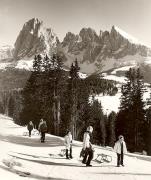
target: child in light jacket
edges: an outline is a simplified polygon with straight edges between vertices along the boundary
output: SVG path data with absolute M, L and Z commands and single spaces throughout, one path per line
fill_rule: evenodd
M 70 131 L 68 130 L 66 135 L 65 138 L 65 142 L 64 143 L 66 147 L 66 159 L 72 159 L 73 158 L 72 155 L 72 135 Z M 69 152 L 70 152 L 70 153 L 69 154 Z
M 121 166 L 120 165 L 124 166 L 123 159 L 124 161 L 124 154 L 128 153 L 127 152 L 127 149 L 126 144 L 124 140 L 124 137 L 121 135 L 120 134 L 118 141 L 115 143 L 114 150 L 117 154 L 117 167 Z

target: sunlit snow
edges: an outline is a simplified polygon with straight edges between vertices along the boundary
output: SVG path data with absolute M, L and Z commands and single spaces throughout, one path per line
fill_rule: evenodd
M 34 135 L 30 138 L 27 136 L 23 136 L 23 133 L 27 131 L 26 127 L 21 127 L 13 123 L 12 119 L 0 114 L 0 141 L 1 145 L 0 152 L 0 179 L 11 180 L 44 180 L 48 179 L 57 180 L 101 180 L 109 180 L 113 179 L 120 180 L 125 180 L 129 179 L 134 180 L 151 180 L 151 175 L 150 171 L 151 167 L 151 158 L 147 156 L 131 154 L 129 153 L 124 157 L 125 167 L 116 167 L 116 155 L 111 148 L 107 148 L 99 146 L 93 146 L 95 151 L 94 153 L 94 157 L 92 161 L 92 167 L 85 167 L 85 165 L 81 163 L 81 159 L 79 157 L 80 152 L 82 148 L 82 142 L 73 141 L 73 160 L 67 160 L 63 157 L 59 155 L 61 150 L 65 148 L 63 138 L 58 137 L 46 134 L 46 143 L 40 143 L 40 135 Z M 108 162 L 98 163 L 95 159 L 98 153 L 103 153 L 112 156 L 112 160 L 109 164 Z
M 119 31 L 119 35 L 120 33 L 124 38 L 128 39 L 131 43 L 138 44 L 142 44 L 140 41 L 131 35 L 127 33 L 118 27 L 116 26 L 114 26 L 115 29 L 118 33 Z
M 19 60 L 16 66 L 17 69 L 21 69 L 32 70 L 33 64 L 33 60 Z

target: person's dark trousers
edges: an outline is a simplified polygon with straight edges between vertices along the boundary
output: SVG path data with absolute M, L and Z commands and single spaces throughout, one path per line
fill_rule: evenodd
M 88 151 L 88 159 L 86 163 L 87 166 L 90 165 L 91 161 L 93 158 L 93 150 L 90 148 Z
M 123 141 L 121 144 L 121 165 L 124 166 L 123 161 Z
M 70 158 L 74 158 L 72 156 L 72 145 L 70 148 Z
M 29 137 L 31 137 L 31 130 L 29 130 Z
M 117 152 L 117 166 L 123 165 L 123 156 L 124 156 L 122 152 L 122 154 L 118 154 Z
M 85 155 L 82 162 L 83 163 L 87 165 L 90 165 L 91 161 L 93 158 L 93 152 L 91 148 L 86 148 L 85 153 Z
M 45 132 L 41 132 L 41 142 L 45 142 Z
M 88 148 L 86 148 L 85 151 L 84 157 L 82 161 L 82 163 L 86 164 L 88 155 Z
M 66 149 L 66 159 L 69 159 L 68 154 L 68 149 Z
M 121 165 L 123 166 L 124 165 L 123 162 L 124 154 L 122 152 L 121 157 Z

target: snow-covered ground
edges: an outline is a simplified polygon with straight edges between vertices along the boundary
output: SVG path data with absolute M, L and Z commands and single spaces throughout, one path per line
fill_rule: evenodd
M 119 86 L 121 86 L 119 83 L 118 88 L 118 93 L 116 95 L 112 96 L 108 95 L 104 95 L 100 94 L 95 96 L 95 100 L 96 98 L 100 103 L 101 101 L 102 108 L 104 113 L 108 115 L 110 113 L 113 111 L 117 113 L 119 110 L 121 98 L 121 87 Z M 148 108 L 147 101 L 150 97 L 151 90 L 146 83 L 145 87 L 146 85 L 146 92 L 144 92 L 143 99 L 143 100 L 145 103 L 145 108 Z M 90 102 L 92 100 L 91 96 L 90 98 Z
M 136 66 L 132 65 L 130 66 L 126 66 L 119 68 L 116 69 L 111 72 L 111 74 L 115 74 L 119 71 L 127 71 L 131 68 L 134 68 Z
M 124 76 L 118 76 L 115 74 L 119 71 L 123 71 L 124 72 L 129 70 L 129 68 L 133 68 L 135 66 L 123 66 L 125 67 L 118 68 L 113 70 L 110 74 L 104 73 L 102 74 L 104 79 L 112 80 L 116 82 L 117 84 L 118 91 L 116 95 L 115 96 L 111 96 L 107 95 L 103 96 L 102 94 L 96 95 L 95 98 L 96 99 L 100 102 L 101 102 L 102 107 L 105 114 L 109 114 L 111 111 L 118 112 L 119 110 L 120 104 L 121 92 L 121 88 L 122 84 L 126 83 L 126 77 Z M 151 89 L 149 84 L 148 83 L 144 83 L 145 89 L 146 89 L 143 95 L 143 100 L 145 103 L 145 108 L 149 108 L 148 107 L 146 103 L 147 101 L 150 97 Z
M 32 69 L 33 65 L 33 59 L 28 59 L 30 60 L 24 59 L 26 60 L 19 60 L 17 63 L 16 67 L 14 68 L 21 69 L 32 70 L 33 68 Z
M 95 98 L 96 99 L 100 102 L 101 102 L 102 108 L 103 108 L 103 112 L 108 115 L 111 111 L 113 111 L 117 113 L 119 110 L 120 104 L 120 100 L 121 94 L 120 92 L 118 93 L 114 96 L 104 95 L 104 97 L 101 93 L 101 95 L 96 95 Z
M 40 143 L 38 135 L 34 135 L 30 138 L 27 136 L 23 136 L 23 133 L 26 132 L 26 127 L 22 127 L 15 125 L 11 119 L 3 115 L 0 115 L 0 142 L 1 146 L 0 151 L 0 179 L 9 180 L 35 179 L 40 180 L 50 179 L 55 180 L 94 180 L 109 180 L 113 179 L 118 180 L 151 180 L 151 158 L 144 156 L 147 160 L 140 160 L 139 155 L 135 155 L 131 154 L 132 157 L 128 156 L 125 156 L 125 167 L 116 167 L 116 154 L 112 151 L 102 147 L 95 146 L 95 154 L 94 158 L 92 162 L 93 167 L 85 167 L 81 162 L 79 156 L 81 149 L 81 143 L 75 141 L 73 148 L 73 160 L 67 160 L 59 155 L 60 151 L 64 148 L 62 138 L 46 134 L 46 143 Z M 108 163 L 107 162 L 99 163 L 94 160 L 96 157 L 97 153 L 104 153 L 112 156 L 112 162 Z

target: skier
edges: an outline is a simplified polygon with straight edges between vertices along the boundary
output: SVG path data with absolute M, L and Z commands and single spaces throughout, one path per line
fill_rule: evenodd
M 127 149 L 126 144 L 124 140 L 124 138 L 121 134 L 118 138 L 118 141 L 115 143 L 114 150 L 117 154 L 117 167 L 120 167 L 120 165 L 124 166 L 123 160 L 124 156 L 124 154 L 128 153 L 127 152 Z
M 41 118 L 38 129 L 41 134 L 41 143 L 44 143 L 45 141 L 45 134 L 47 131 L 47 126 L 46 121 L 45 121 L 42 119 Z
M 66 154 L 66 159 L 72 159 L 73 158 L 72 155 L 72 135 L 70 131 L 68 130 L 66 135 L 65 138 Z M 70 150 L 70 155 L 69 153 Z
M 33 125 L 32 121 L 30 121 L 27 126 L 28 132 L 29 130 L 29 137 L 31 137 L 31 133 L 33 129 L 34 125 Z
M 90 126 L 86 129 L 88 130 L 84 133 L 83 144 L 83 149 L 85 152 L 85 153 L 82 163 L 85 164 L 87 165 L 85 166 L 93 166 L 90 164 L 92 159 L 93 159 L 93 150 L 92 145 L 90 141 L 90 138 L 93 131 L 93 127 L 91 126 Z

